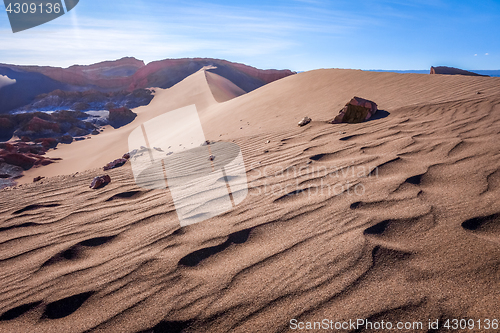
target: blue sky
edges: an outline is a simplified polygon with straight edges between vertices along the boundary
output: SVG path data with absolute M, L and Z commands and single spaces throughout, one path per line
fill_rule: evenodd
M 298 71 L 322 68 L 389 69 L 401 70 L 412 69 L 427 69 L 431 66 L 445 65 L 468 69 L 500 69 L 500 0 L 465 1 L 431 0 L 357 0 L 345 1 L 301 0 L 275 1 L 217 1 L 105 0 L 80 0 L 79 4 L 67 14 L 39 27 L 13 34 L 5 12 L 0 13 L 0 63 L 46 65 L 66 67 L 75 64 L 86 64 L 132 56 L 147 62 L 168 58 L 197 57 L 221 58 L 263 68 L 287 68 Z

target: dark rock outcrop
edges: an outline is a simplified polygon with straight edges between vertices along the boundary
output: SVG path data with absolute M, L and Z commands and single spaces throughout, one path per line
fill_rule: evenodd
M 39 118 L 38 116 L 34 116 L 30 121 L 20 127 L 20 128 L 13 133 L 18 136 L 41 137 L 51 137 L 61 135 L 61 129 L 58 123 L 43 119 Z
M 12 165 L 4 162 L 0 162 L 0 178 L 5 179 L 10 178 L 14 179 L 18 178 L 22 176 L 24 171 L 22 167 Z
M 12 120 L 7 117 L 0 117 L 0 141 L 5 141 L 9 140 L 12 136 L 15 130 L 15 124 Z
M 358 123 L 366 121 L 372 117 L 377 111 L 377 104 L 369 100 L 357 97 L 353 97 L 344 107 L 332 121 L 328 122 L 333 124 L 338 123 Z
M 125 107 L 114 109 L 109 110 L 109 116 L 108 120 L 110 125 L 116 128 L 123 126 L 133 121 L 137 115 L 136 113 L 132 112 L 129 108 Z
M 102 176 L 98 176 L 94 178 L 90 186 L 88 186 L 92 189 L 97 189 L 103 187 L 112 181 L 109 175 L 104 175 Z
M 0 155 L 7 164 L 20 167 L 24 170 L 28 170 L 32 168 L 35 164 L 37 161 L 36 159 L 28 156 L 28 154 L 14 153 L 6 153 L 8 154 Z
M 123 158 L 119 158 L 121 159 L 117 159 L 109 163 L 105 166 L 103 167 L 103 171 L 105 171 L 119 167 L 123 166 L 127 161 L 129 159 Z
M 153 97 L 152 92 L 148 89 L 138 89 L 131 92 L 123 90 L 119 91 L 103 92 L 93 89 L 81 92 L 79 91 L 68 91 L 56 90 L 49 93 L 37 95 L 34 101 L 20 109 L 21 111 L 44 110 L 51 110 L 55 108 L 65 108 L 77 111 L 98 110 L 103 110 L 111 108 L 116 108 L 116 105 L 125 106 L 132 108 L 149 104 Z
M 37 139 L 33 142 L 38 143 L 43 147 L 48 150 L 49 149 L 57 147 L 57 146 L 59 142 L 57 139 L 53 138 L 39 138 L 41 139 Z
M 64 135 L 58 139 L 62 143 L 67 144 L 71 144 L 73 141 L 73 137 L 70 135 Z
M 84 121 L 81 119 L 89 117 L 87 114 L 76 111 L 58 111 L 50 114 L 42 112 L 27 113 L 8 115 L 0 115 L 0 125 L 5 125 L 0 130 L 1 139 L 6 142 L 14 135 L 20 137 L 24 141 L 29 141 L 44 138 L 57 138 L 74 132 L 73 136 L 80 135 L 87 135 L 97 127 L 88 121 Z
M 489 77 L 488 75 L 483 75 L 468 71 L 452 67 L 440 66 L 436 66 L 438 67 L 431 67 L 430 72 L 430 74 L 454 75 L 478 76 Z

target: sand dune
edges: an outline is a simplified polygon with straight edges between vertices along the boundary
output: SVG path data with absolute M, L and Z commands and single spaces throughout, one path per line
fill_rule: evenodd
M 424 329 L 407 332 L 428 332 L 427 319 L 495 319 L 500 312 L 499 300 L 500 224 L 500 111 L 499 78 L 361 72 L 348 70 L 318 70 L 287 77 L 243 95 L 223 78 L 202 70 L 169 89 L 159 90 L 149 106 L 137 108 L 138 118 L 129 125 L 53 151 L 48 155 L 63 158 L 62 162 L 32 171 L 32 175 L 55 176 L 41 182 L 0 191 L 0 278 L 2 289 L 0 300 L 0 332 L 289 332 L 292 317 L 301 322 L 366 318 L 375 321 L 422 321 Z M 98 191 L 87 188 L 92 178 L 103 172 L 97 169 L 127 150 L 127 136 L 136 126 L 163 113 L 192 103 L 197 105 L 207 139 L 233 141 L 241 147 L 247 169 L 249 193 L 244 202 L 231 211 L 208 221 L 180 228 L 169 191 L 141 189 L 135 185 L 129 164 L 109 172 L 113 182 Z M 376 101 L 384 116 L 361 124 L 326 124 L 353 95 Z M 314 120 L 301 129 L 296 124 L 305 114 Z M 377 331 L 361 328 L 359 332 Z

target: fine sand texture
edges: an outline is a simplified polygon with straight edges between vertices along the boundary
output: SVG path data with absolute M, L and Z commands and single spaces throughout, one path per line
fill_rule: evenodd
M 286 77 L 246 94 L 231 82 L 204 69 L 168 89 L 158 89 L 151 104 L 134 110 L 138 115 L 133 122 L 118 129 L 107 128 L 102 134 L 49 152 L 48 157 L 62 157 L 61 162 L 28 171 L 24 185 L 0 190 L 0 332 L 294 332 L 289 321 L 309 322 L 366 319 L 376 322 L 423 322 L 423 329 L 404 329 L 397 332 L 450 332 L 446 329 L 428 330 L 428 320 L 467 319 L 500 319 L 500 78 L 366 72 L 350 70 L 317 70 Z M 170 190 L 148 190 L 135 185 L 129 161 L 121 168 L 103 172 L 101 167 L 129 150 L 127 143 L 129 133 L 142 123 L 171 110 L 195 103 L 207 140 L 234 142 L 240 146 L 246 166 L 249 192 L 246 199 L 233 210 L 203 222 L 180 228 Z M 362 124 L 327 124 L 354 95 L 375 101 L 380 109 L 374 119 Z M 88 188 L 93 177 L 107 173 L 112 183 L 96 191 Z M 345 329 L 338 332 L 382 332 L 374 329 Z M 296 123 L 306 115 L 313 121 L 302 128 Z M 34 176 L 49 177 L 37 183 L 29 183 Z M 485 332 L 476 326 L 471 332 Z

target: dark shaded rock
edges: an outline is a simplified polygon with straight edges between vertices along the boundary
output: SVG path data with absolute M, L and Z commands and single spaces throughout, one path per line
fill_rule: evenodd
M 77 127 L 72 127 L 68 132 L 68 134 L 74 137 L 79 137 L 84 136 L 88 134 L 89 134 L 89 132 L 88 130 Z
M 73 137 L 70 135 L 64 135 L 59 138 L 59 140 L 60 142 L 66 144 L 71 144 L 73 141 Z
M 23 125 L 14 132 L 14 134 L 20 137 L 23 136 L 28 136 L 36 138 L 45 137 L 50 137 L 57 136 L 61 134 L 61 130 L 58 124 L 54 122 L 47 120 L 43 119 L 37 115 L 32 118 L 29 122 Z M 50 119 L 50 116 L 47 118 Z
M 127 161 L 127 159 L 123 158 L 119 158 L 121 159 L 117 159 L 112 162 L 109 163 L 105 166 L 103 168 L 104 171 L 112 169 L 123 166 Z
M 24 171 L 23 168 L 2 162 L 0 162 L 0 173 L 2 176 L 1 178 L 18 178 L 22 176 Z
M 15 146 L 11 143 L 5 142 L 0 142 L 0 149 L 2 149 L 8 152 L 16 152 L 17 150 Z
M 377 111 L 378 109 L 376 103 L 372 101 L 357 97 L 355 97 L 350 100 L 333 120 L 328 122 L 333 124 L 340 123 L 358 123 L 369 120 Z
M 92 135 L 96 135 L 100 134 L 100 131 L 96 129 L 94 129 L 91 133 Z
M 39 182 L 41 180 L 45 178 L 46 177 L 38 176 L 33 179 L 34 184 L 35 182 Z
M 41 139 L 37 139 L 33 142 L 41 144 L 45 149 L 55 148 L 58 144 L 59 143 L 57 139 L 53 138 L 39 138 Z
M 9 140 L 12 136 L 15 130 L 15 125 L 9 117 L 5 116 L 0 116 L 0 140 L 5 140 L 5 141 Z
M 130 157 L 130 153 L 125 153 L 122 157 L 123 159 L 127 159 L 127 161 Z
M 98 176 L 94 178 L 90 186 L 89 187 L 93 189 L 97 189 L 103 187 L 112 181 L 109 175 L 104 175 L 102 176 Z
M 473 76 L 477 76 L 490 77 L 487 75 L 483 75 L 468 71 L 452 67 L 440 66 L 436 66 L 438 67 L 431 67 L 430 72 L 430 74 L 452 75 L 460 75 Z
M 23 142 L 29 142 L 33 140 L 29 137 L 27 136 L 23 136 L 19 139 Z
M 109 112 L 109 123 L 115 128 L 117 128 L 125 125 L 133 121 L 137 115 L 128 108 L 126 107 L 121 107 L 123 108 L 111 109 Z

